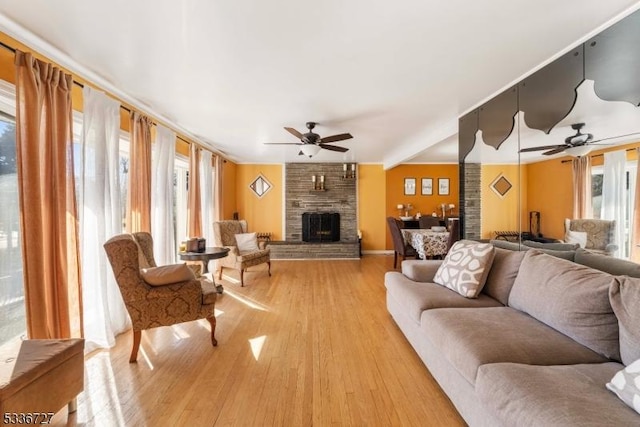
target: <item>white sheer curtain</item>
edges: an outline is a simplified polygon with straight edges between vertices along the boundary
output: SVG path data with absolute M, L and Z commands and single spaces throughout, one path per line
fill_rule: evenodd
M 213 194 L 214 196 L 213 180 L 212 153 L 203 149 L 200 158 L 200 186 L 201 202 L 202 228 L 203 236 L 206 240 L 208 246 L 213 246 L 214 237 L 213 234 L 213 223 L 215 216 Z
M 82 270 L 85 352 L 89 352 L 97 348 L 109 348 L 115 344 L 115 336 L 129 328 L 130 322 L 126 309 L 102 245 L 111 237 L 122 232 L 122 214 L 120 201 L 119 170 L 119 131 L 120 126 L 119 103 L 85 85 L 84 92 L 84 102 L 82 148 L 82 161 L 81 216 L 80 233 Z
M 155 142 L 152 155 L 152 184 L 151 207 L 151 227 L 154 244 L 154 257 L 158 265 L 172 264 L 176 262 L 175 228 L 173 215 L 174 203 L 173 181 L 174 175 L 176 133 L 161 125 L 157 125 Z
M 620 257 L 624 252 L 622 249 L 626 243 L 626 235 L 625 228 L 626 220 L 625 216 L 626 198 L 626 173 L 625 168 L 626 158 L 626 154 L 624 150 L 620 150 L 604 153 L 604 166 L 601 217 L 603 219 L 612 220 L 616 220 L 615 237 L 615 243 L 619 246 L 613 256 Z

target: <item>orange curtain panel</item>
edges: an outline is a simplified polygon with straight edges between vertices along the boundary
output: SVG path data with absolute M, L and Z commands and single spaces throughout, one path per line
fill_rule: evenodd
M 151 120 L 137 112 L 132 112 L 130 116 L 130 128 L 131 132 L 128 187 L 126 219 L 126 228 L 128 232 L 151 232 Z
M 573 188 L 574 198 L 573 219 L 593 218 L 591 199 L 591 161 L 589 155 L 576 158 L 572 160 L 573 176 Z
M 80 337 L 82 329 L 77 211 L 74 180 L 71 94 L 72 77 L 52 65 L 36 59 L 30 54 L 17 51 L 15 57 L 16 72 L 17 124 L 17 152 L 20 204 L 20 212 L 27 323 L 27 332 L 31 339 L 46 339 Z

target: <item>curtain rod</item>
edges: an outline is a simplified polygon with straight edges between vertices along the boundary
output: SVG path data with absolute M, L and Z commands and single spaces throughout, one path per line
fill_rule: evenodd
M 636 148 L 631 148 L 625 149 L 625 152 L 632 151 L 639 149 L 640 149 L 640 147 L 634 147 Z M 597 154 L 589 156 L 591 158 L 601 157 L 605 155 L 601 153 L 602 154 Z M 562 160 L 561 163 L 568 163 L 572 162 L 572 160 Z
M 0 42 L 0 47 L 1 47 L 13 53 L 14 54 L 16 53 L 17 49 L 1 41 Z M 74 79 L 72 81 L 73 83 L 81 88 L 83 88 L 86 86 L 84 84 Z M 187 143 L 188 144 L 193 143 L 176 134 L 176 138 L 181 140 Z M 120 108 L 123 109 L 128 112 L 131 113 L 132 110 L 128 107 L 121 105 L 120 104 Z M 152 120 L 152 124 L 156 126 L 158 126 L 156 122 Z

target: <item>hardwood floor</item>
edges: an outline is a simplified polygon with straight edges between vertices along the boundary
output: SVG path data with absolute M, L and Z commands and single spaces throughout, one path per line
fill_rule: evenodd
M 208 321 L 204 320 L 143 332 L 138 363 L 128 364 L 132 332 L 119 336 L 114 349 L 96 352 L 87 357 L 85 391 L 78 398 L 78 412 L 67 420 L 66 409 L 57 414 L 54 420 L 57 425 L 195 426 L 258 425 L 325 426 L 329 425 L 382 426 L 402 425 L 429 426 L 456 426 L 464 423 L 395 324 L 385 308 L 384 272 L 392 269 L 393 257 L 371 255 L 357 261 L 273 261 L 271 279 L 262 267 L 254 267 L 245 274 L 245 288 L 230 279 L 239 277 L 232 271 L 224 280 L 225 290 L 216 303 L 218 348 L 210 346 Z

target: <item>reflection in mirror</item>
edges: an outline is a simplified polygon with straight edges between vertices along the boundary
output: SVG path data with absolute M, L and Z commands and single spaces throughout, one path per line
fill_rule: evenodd
M 272 186 L 266 179 L 263 175 L 259 175 L 248 187 L 260 198 L 266 194 L 272 187 Z
M 580 153 L 571 149 L 545 155 L 551 150 L 541 150 L 520 153 L 523 181 L 526 185 L 522 192 L 522 211 L 528 216 L 530 212 L 539 212 L 538 232 L 543 240 L 573 242 L 595 251 L 602 251 L 610 255 L 622 258 L 632 258 L 631 234 L 636 183 L 637 159 L 635 148 L 640 146 L 640 108 L 625 102 L 604 101 L 595 96 L 593 80 L 585 80 L 577 89 L 578 96 L 573 110 L 547 134 L 540 131 L 530 129 L 521 124 L 520 131 L 521 148 L 564 145 L 567 138 L 577 134 L 572 124 L 584 123 L 581 133 L 594 135 Z M 590 171 L 585 182 L 589 188 L 585 200 L 585 212 L 582 216 L 577 210 L 581 185 L 574 188 L 574 171 L 580 157 L 585 158 L 581 163 L 589 163 Z M 579 228 L 595 226 L 599 226 L 598 236 L 589 232 L 586 243 L 581 238 L 585 232 Z M 608 223 L 580 223 L 576 221 L 579 217 L 608 220 Z M 614 225 L 611 230 L 605 230 L 608 224 Z M 522 224 L 529 227 L 528 220 Z
M 480 218 L 476 226 L 479 230 L 474 230 L 474 222 L 465 217 L 465 228 L 466 236 L 487 240 L 497 239 L 518 242 L 520 233 L 522 220 L 520 202 L 521 198 L 520 193 L 524 187 L 521 181 L 521 171 L 519 163 L 518 126 L 520 125 L 516 114 L 514 130 L 497 150 L 493 147 L 485 143 L 481 129 L 477 132 L 475 145 L 465 160 L 465 173 L 476 164 L 479 171 L 479 180 L 476 189 L 480 206 Z M 465 197 L 470 197 L 470 193 L 466 192 Z

